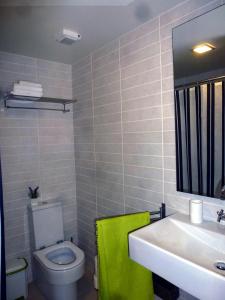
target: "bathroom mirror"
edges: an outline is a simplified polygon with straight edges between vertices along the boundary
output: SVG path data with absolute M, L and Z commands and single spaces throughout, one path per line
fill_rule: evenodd
M 212 197 L 225 199 L 225 91 L 225 5 L 198 17 L 173 29 L 173 49 L 174 71 L 175 99 L 175 119 L 176 141 L 176 159 L 177 191 L 185 192 Z

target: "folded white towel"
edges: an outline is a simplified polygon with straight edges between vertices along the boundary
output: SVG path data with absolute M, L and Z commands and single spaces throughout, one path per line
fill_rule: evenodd
M 20 85 L 15 83 L 13 87 L 14 92 L 16 93 L 18 90 L 19 92 L 22 91 L 20 92 L 25 91 L 30 91 L 39 92 L 43 92 L 43 89 L 39 87 L 35 87 L 27 86 Z
M 42 88 L 42 85 L 41 84 L 27 81 L 18 81 L 17 84 L 20 84 L 18 85 L 29 87 L 27 86 L 31 87 Z
M 27 91 L 23 92 L 25 91 L 12 91 L 11 94 L 19 96 L 24 96 L 37 97 L 39 98 L 43 96 L 43 92 Z

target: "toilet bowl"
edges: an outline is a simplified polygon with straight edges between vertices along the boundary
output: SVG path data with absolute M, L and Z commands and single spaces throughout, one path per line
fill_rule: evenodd
M 35 267 L 37 284 L 47 299 L 61 300 L 68 299 L 76 299 L 77 295 L 76 290 L 76 281 L 80 279 L 83 276 L 84 272 L 85 259 L 83 251 L 76 246 L 72 243 L 67 241 L 59 244 L 48 247 L 42 250 L 36 251 L 34 253 Z
M 84 252 L 71 242 L 67 241 L 64 241 L 64 236 L 62 212 L 62 208 L 60 203 L 40 203 L 30 207 L 32 226 L 33 224 L 33 235 L 34 249 L 37 250 L 33 252 L 34 270 L 34 275 L 37 285 L 47 300 L 77 300 L 77 289 L 76 282 L 82 277 L 84 273 L 85 259 Z

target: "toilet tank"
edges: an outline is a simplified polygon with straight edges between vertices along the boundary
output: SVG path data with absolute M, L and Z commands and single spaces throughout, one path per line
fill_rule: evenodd
M 63 222 L 62 211 L 62 207 L 60 202 L 51 203 L 45 202 L 40 202 L 40 203 L 32 205 L 29 208 L 31 215 L 31 220 L 33 228 L 33 238 L 35 250 L 36 250 L 53 245 L 60 241 L 64 240 Z

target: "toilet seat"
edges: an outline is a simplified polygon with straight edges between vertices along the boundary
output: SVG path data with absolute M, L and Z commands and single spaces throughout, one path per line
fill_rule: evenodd
M 70 269 L 75 268 L 82 264 L 84 261 L 84 254 L 82 250 L 81 250 L 71 242 L 66 241 L 59 244 L 54 245 L 34 252 L 34 256 L 44 268 L 46 268 L 50 270 L 59 271 L 65 271 Z

